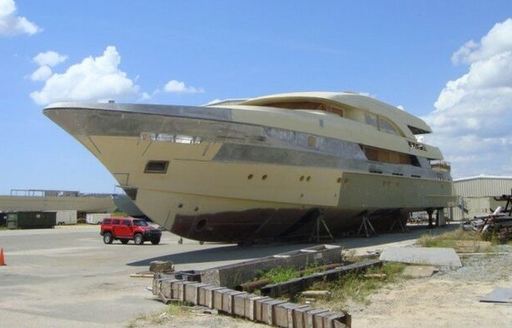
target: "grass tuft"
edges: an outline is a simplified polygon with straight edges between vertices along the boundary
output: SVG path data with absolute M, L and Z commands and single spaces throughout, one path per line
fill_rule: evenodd
M 386 263 L 381 267 L 368 269 L 365 273 L 355 273 L 347 275 L 336 281 L 328 282 L 317 282 L 309 289 L 314 290 L 331 290 L 332 296 L 330 301 L 325 301 L 325 305 L 337 311 L 345 310 L 348 302 L 351 301 L 368 304 L 368 298 L 374 291 L 383 287 L 386 285 L 397 282 L 401 279 L 401 275 L 406 265 L 399 263 Z M 384 274 L 380 278 L 378 274 Z
M 423 247 L 442 247 L 453 248 L 459 251 L 463 251 L 480 252 L 487 252 L 491 250 L 491 246 L 484 242 L 488 239 L 474 231 L 466 231 L 462 229 L 457 229 L 457 230 L 437 235 L 426 234 L 422 236 L 417 240 L 416 244 Z M 496 243 L 491 240 L 492 244 Z
M 296 278 L 300 277 L 300 275 L 299 271 L 293 268 L 285 267 L 276 267 L 278 268 L 273 268 L 263 273 L 260 277 L 260 279 L 267 279 L 271 281 L 273 283 L 279 283 L 287 281 Z

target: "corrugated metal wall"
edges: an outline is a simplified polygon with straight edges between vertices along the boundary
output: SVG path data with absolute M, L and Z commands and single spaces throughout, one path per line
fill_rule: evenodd
M 507 178 L 491 177 L 493 178 L 485 177 L 477 177 L 477 178 L 458 181 L 454 181 L 454 185 L 455 193 L 460 196 L 465 197 L 479 197 L 498 196 L 504 194 L 510 194 L 512 187 L 512 178 L 506 177 Z

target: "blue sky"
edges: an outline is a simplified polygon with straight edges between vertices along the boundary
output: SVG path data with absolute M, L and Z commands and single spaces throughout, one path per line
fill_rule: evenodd
M 466 168 L 471 159 L 454 141 L 460 136 L 469 146 L 480 140 L 489 140 L 489 136 L 480 134 L 471 121 L 446 126 L 445 117 L 464 114 L 468 103 L 438 102 L 449 81 L 456 81 L 490 58 L 479 54 L 491 49 L 492 55 L 508 53 L 512 48 L 506 41 L 486 42 L 482 38 L 492 32 L 495 24 L 505 22 L 512 13 L 512 2 L 508 1 L 148 1 L 15 1 L 16 11 L 4 4 L 13 0 L 0 0 L 0 194 L 8 193 L 11 188 L 73 189 L 88 192 L 113 192 L 115 183 L 106 169 L 84 148 L 41 113 L 44 103 L 31 97 L 32 92 L 47 93 L 43 89 L 56 74 L 65 74 L 70 66 L 81 63 L 85 58 L 102 56 L 109 45 L 116 48 L 112 58 L 121 59 L 115 74 L 121 81 L 129 84 L 124 91 L 109 97 L 119 101 L 160 103 L 203 104 L 214 99 L 255 96 L 288 91 L 315 90 L 337 91 L 348 90 L 366 92 L 388 103 L 402 106 L 411 113 L 424 117 L 443 133 L 431 139 L 441 146 L 452 144 L 443 149 L 448 160 L 453 160 L 455 176 L 479 174 L 512 174 L 512 158 L 505 153 L 501 166 L 487 165 L 486 161 Z M 59 60 L 43 62 L 51 73 L 37 82 L 30 77 L 41 65 L 34 61 L 35 56 L 49 51 L 60 54 Z M 512 142 L 505 126 L 496 138 L 493 151 L 510 153 Z M 511 112 L 507 94 L 494 95 L 492 99 L 503 97 L 501 114 Z M 500 35 L 509 35 L 509 26 L 505 24 L 496 28 Z M 461 89 L 471 93 L 464 100 L 482 92 L 463 85 Z M 15 25 L 23 16 L 31 25 Z M 6 16 L 12 24 L 2 29 L 2 21 Z M 511 81 L 501 79 L 502 87 L 512 87 Z M 176 87 L 166 90 L 165 85 L 173 79 Z M 461 49 L 460 61 L 452 56 Z M 484 115 L 474 117 L 479 125 Z M 504 62 L 505 68 L 511 68 L 511 62 Z M 460 124 L 455 133 L 451 127 Z M 474 39 L 474 45 L 466 43 Z

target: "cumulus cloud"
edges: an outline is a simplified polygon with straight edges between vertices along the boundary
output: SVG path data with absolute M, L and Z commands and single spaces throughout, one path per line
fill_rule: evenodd
M 512 22 L 511 18 L 497 24 L 484 36 L 477 42 L 472 40 L 467 42 L 452 55 L 453 64 L 462 64 L 468 66 L 467 71 L 462 76 L 447 82 L 434 105 L 435 110 L 424 119 L 432 126 L 434 134 L 427 137 L 427 141 L 440 146 L 448 160 L 452 162 L 454 176 L 462 176 L 484 174 L 512 174 Z
M 191 86 L 188 86 L 183 82 L 175 80 L 171 80 L 166 83 L 164 87 L 164 91 L 170 93 L 204 93 L 204 89 Z
M 67 56 L 65 55 L 60 54 L 54 51 L 46 51 L 48 52 L 40 53 L 33 58 L 33 61 L 40 66 L 47 66 L 52 67 L 57 65 L 60 63 L 64 62 L 67 58 Z
M 27 34 L 31 35 L 36 33 L 41 30 L 36 24 L 30 21 L 26 18 L 21 16 L 16 16 L 16 6 L 14 0 L 0 0 L 0 35 L 8 35 Z
M 63 62 L 67 59 L 67 56 L 58 53 L 54 51 L 49 51 L 42 53 L 40 53 L 33 58 L 34 63 L 36 63 L 39 67 L 31 74 L 30 79 L 33 81 L 45 81 L 51 77 L 53 73 L 51 68 Z
M 121 57 L 114 46 L 108 46 L 101 56 L 95 57 L 90 56 L 84 59 L 79 63 L 72 65 L 63 73 L 53 73 L 46 79 L 43 87 L 39 91 L 35 91 L 30 94 L 31 98 L 39 105 L 45 105 L 52 102 L 76 100 L 77 101 L 96 101 L 110 99 L 121 98 L 138 95 L 139 91 L 139 87 L 131 79 L 127 77 L 127 74 L 119 69 Z M 45 64 L 40 67 L 48 67 L 64 61 L 66 57 L 56 53 L 46 52 L 35 57 L 34 61 L 40 64 Z M 41 77 L 45 77 L 43 73 Z
M 45 65 L 46 66 L 41 66 L 34 71 L 30 76 L 30 79 L 33 81 L 46 81 L 53 73 L 50 67 Z

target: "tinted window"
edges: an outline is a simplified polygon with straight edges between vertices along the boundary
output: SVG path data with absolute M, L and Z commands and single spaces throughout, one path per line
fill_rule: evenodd
M 131 226 L 131 221 L 129 220 L 122 220 L 122 224 L 127 226 Z
M 110 224 L 111 223 L 111 219 L 104 219 L 103 222 L 105 224 Z
M 139 226 L 148 226 L 147 222 L 143 220 L 135 220 L 133 221 L 134 225 Z
M 144 172 L 147 173 L 160 173 L 164 174 L 167 172 L 167 168 L 169 163 L 168 161 L 150 161 L 146 164 Z
M 121 221 L 117 219 L 113 219 L 115 220 L 112 220 L 112 224 L 119 224 L 120 222 Z

